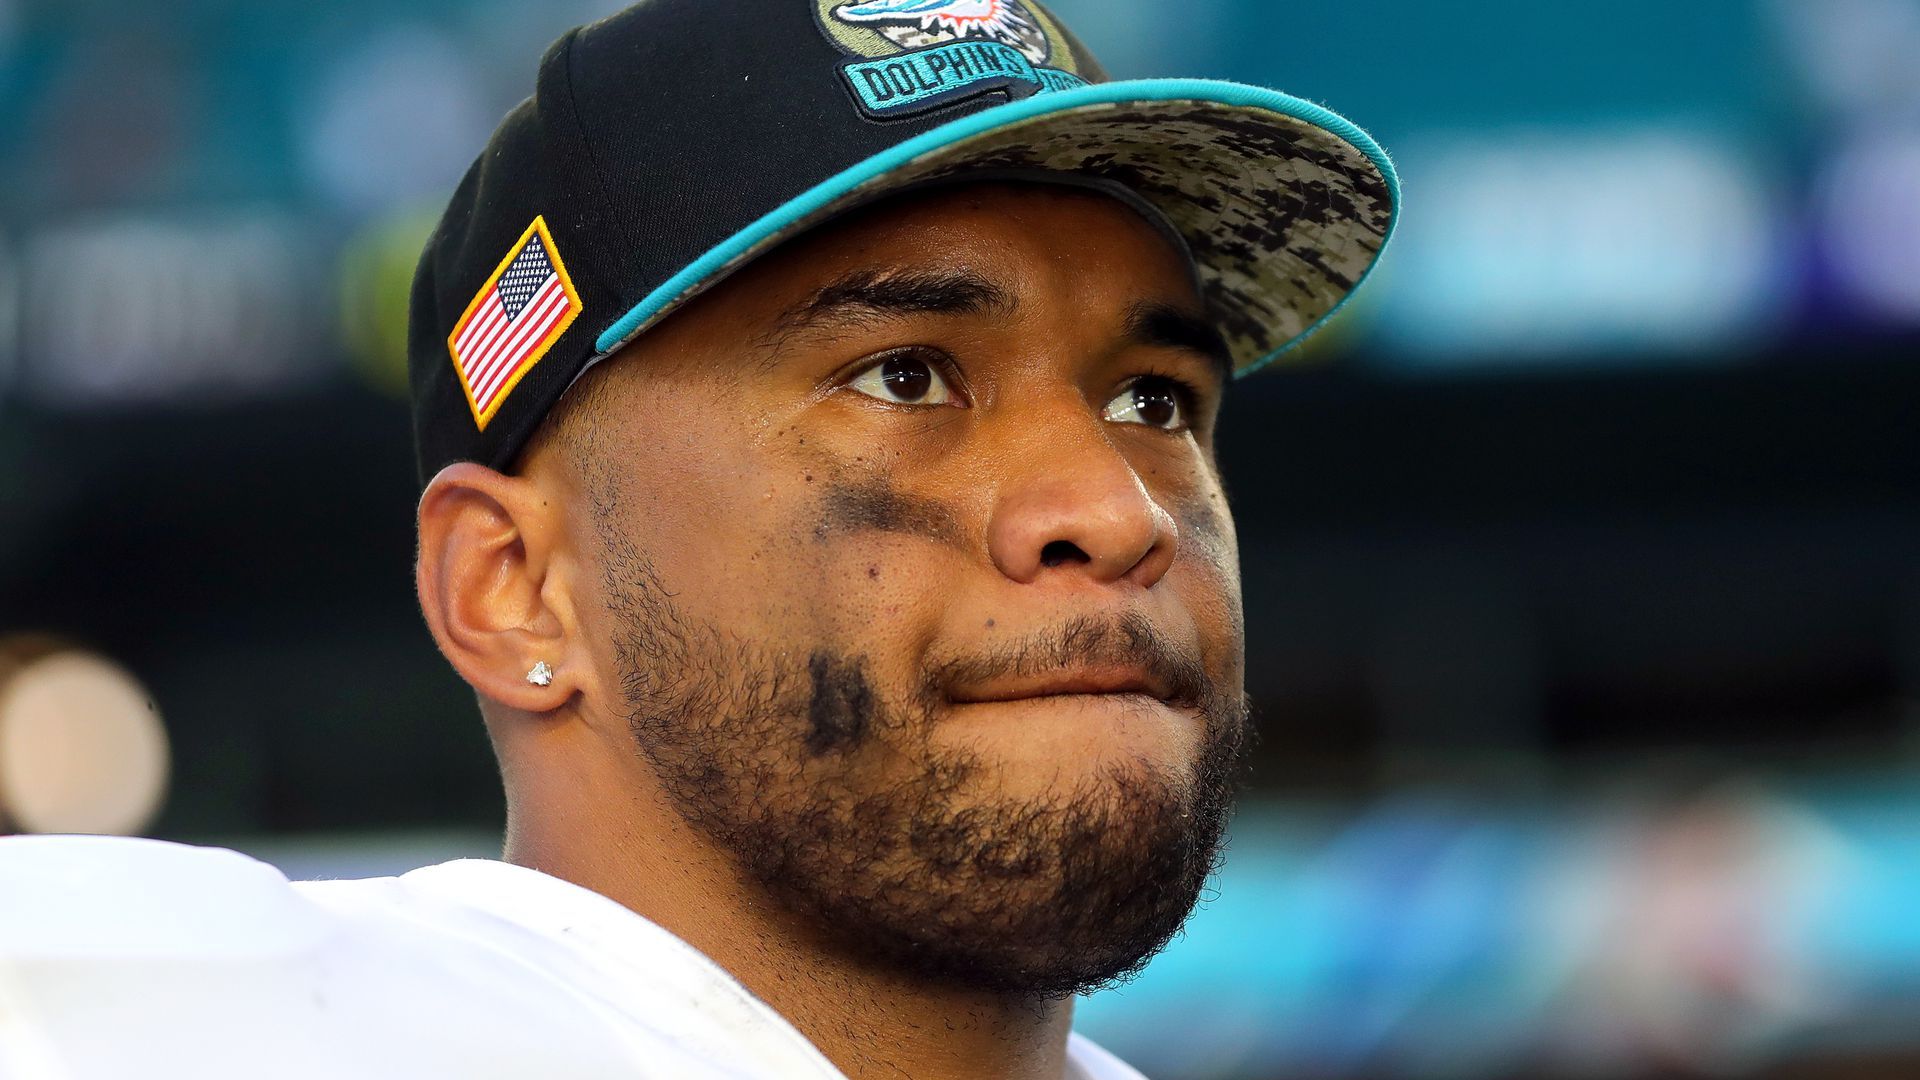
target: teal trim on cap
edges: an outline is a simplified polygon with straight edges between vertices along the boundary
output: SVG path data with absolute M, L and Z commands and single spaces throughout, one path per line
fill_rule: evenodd
M 1363 153 L 1382 174 L 1392 198 L 1391 214 L 1381 251 L 1398 223 L 1400 203 L 1399 179 L 1386 153 L 1358 126 L 1320 105 L 1268 89 L 1224 81 L 1189 79 L 1159 79 L 1112 82 L 1038 95 L 972 114 L 895 146 L 833 176 L 767 214 L 706 253 L 657 288 L 598 337 L 595 348 L 602 357 L 623 346 L 666 307 L 747 252 L 865 184 L 946 146 L 1030 119 L 1096 105 L 1162 101 L 1195 101 L 1268 111 L 1303 121 L 1338 137 Z M 1239 373 L 1251 373 L 1298 344 L 1340 310 L 1379 263 L 1379 255 L 1336 307 L 1281 347 Z

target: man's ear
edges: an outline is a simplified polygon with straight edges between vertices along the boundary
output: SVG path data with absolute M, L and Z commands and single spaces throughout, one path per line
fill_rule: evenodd
M 546 713 L 564 704 L 579 688 L 588 650 L 570 647 L 579 638 L 568 590 L 549 578 L 565 566 L 561 505 L 527 479 L 507 476 L 475 463 L 457 463 L 442 470 L 428 485 L 419 503 L 416 585 L 422 611 L 438 647 L 465 681 L 484 697 L 525 713 Z M 542 662 L 547 666 L 534 680 L 528 677 Z

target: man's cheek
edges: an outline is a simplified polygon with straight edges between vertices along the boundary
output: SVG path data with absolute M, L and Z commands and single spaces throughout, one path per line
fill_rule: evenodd
M 1237 680 L 1243 675 L 1244 622 L 1237 540 L 1231 516 L 1226 513 L 1224 498 L 1216 493 L 1210 498 L 1197 498 L 1181 504 L 1175 512 L 1180 529 L 1181 552 L 1172 574 L 1203 636 L 1210 667 L 1223 676 Z
M 941 501 L 903 493 L 877 473 L 830 467 L 830 477 L 814 488 L 804 521 L 809 557 L 835 605 L 858 616 L 862 627 L 872 627 L 874 617 L 887 622 L 906 615 L 965 574 L 966 530 L 959 513 Z
M 868 533 L 838 536 L 810 545 L 804 556 L 809 564 L 807 588 L 813 625 L 822 636 L 846 649 L 865 654 L 889 681 L 901 675 L 906 661 L 923 653 L 957 582 L 965 577 L 949 555 L 895 535 Z
M 948 549 L 965 549 L 965 531 L 958 512 L 941 501 L 905 493 L 891 484 L 883 475 L 841 469 L 836 477 L 821 488 L 816 508 L 815 540 L 824 544 L 837 537 L 854 537 L 866 535 L 890 535 L 910 538 Z
M 1237 536 L 1233 520 L 1224 495 L 1217 487 L 1179 502 L 1174 511 L 1181 546 L 1193 555 L 1211 564 L 1238 569 Z

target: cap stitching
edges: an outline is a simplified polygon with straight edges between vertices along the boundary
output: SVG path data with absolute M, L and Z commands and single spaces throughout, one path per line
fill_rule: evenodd
M 584 27 L 575 27 L 566 37 L 561 55 L 560 89 L 564 92 L 565 100 L 561 104 L 577 138 L 588 165 L 583 185 L 592 188 L 587 194 L 593 200 L 595 217 L 603 221 L 617 221 L 617 217 L 609 213 L 612 203 L 603 165 L 588 135 L 588 127 L 578 107 L 579 95 L 574 84 L 574 51 L 578 46 Z M 610 286 L 615 279 L 591 245 L 586 245 L 582 255 L 593 264 L 595 279 Z M 629 235 L 623 239 L 629 248 L 635 239 Z M 625 303 L 627 297 L 619 297 L 616 308 Z

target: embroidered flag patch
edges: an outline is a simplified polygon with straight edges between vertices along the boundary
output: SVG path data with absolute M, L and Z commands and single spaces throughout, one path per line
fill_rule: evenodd
M 470 304 L 448 338 L 450 352 L 478 427 L 483 431 L 522 377 L 541 359 L 584 308 L 542 217 L 536 217 Z

